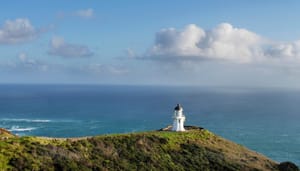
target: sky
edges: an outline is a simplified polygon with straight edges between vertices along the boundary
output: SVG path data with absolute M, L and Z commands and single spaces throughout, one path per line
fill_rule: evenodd
M 285 87 L 296 88 L 300 86 L 300 22 L 298 22 L 300 15 L 300 1 L 294 0 L 279 0 L 275 1 L 267 0 L 226 0 L 191 0 L 175 0 L 169 1 L 153 0 L 149 1 L 141 0 L 128 0 L 124 1 L 112 0 L 98 1 L 94 0 L 86 1 L 80 0 L 71 2 L 66 0 L 39 1 L 31 0 L 23 1 L 12 0 L 1 2 L 0 11 L 0 83 L 41 84 L 110 84 L 133 85 L 187 85 L 198 86 Z

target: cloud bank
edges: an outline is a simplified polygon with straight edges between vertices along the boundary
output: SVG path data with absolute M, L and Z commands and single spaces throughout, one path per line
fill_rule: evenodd
M 202 60 L 211 60 L 224 61 L 236 63 L 248 63 L 281 62 L 288 62 L 292 63 L 296 62 L 300 62 L 300 41 L 290 42 L 282 42 L 272 41 L 246 29 L 241 28 L 237 28 L 228 23 L 222 23 L 214 28 L 206 30 L 194 24 L 187 25 L 183 30 L 179 30 L 172 28 L 163 29 L 156 33 L 154 45 L 150 49 L 144 56 L 138 58 L 155 60 L 166 61 Z
M 38 37 L 39 32 L 31 23 L 28 19 L 24 18 L 19 18 L 15 20 L 6 20 L 2 27 L 0 29 L 0 44 L 15 44 L 22 43 L 30 41 Z
M 48 54 L 56 56 L 59 56 L 67 58 L 74 58 L 85 57 L 89 57 L 93 55 L 93 53 L 87 46 L 76 44 L 68 43 L 61 37 L 53 37 L 50 43 L 50 48 L 48 52 Z

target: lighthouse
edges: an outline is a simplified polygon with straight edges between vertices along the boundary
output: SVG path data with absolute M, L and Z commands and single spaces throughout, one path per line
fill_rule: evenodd
M 173 118 L 174 120 L 173 124 L 172 131 L 185 131 L 184 127 L 185 117 L 183 113 L 183 109 L 181 105 L 180 104 L 176 104 L 178 105 L 174 108 L 174 114 Z

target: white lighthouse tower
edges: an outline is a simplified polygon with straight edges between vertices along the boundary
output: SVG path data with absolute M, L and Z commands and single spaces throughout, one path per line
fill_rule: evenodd
M 174 108 L 174 117 L 173 115 L 174 120 L 173 124 L 172 131 L 185 131 L 184 127 L 185 117 L 183 113 L 183 109 L 180 104 L 176 104 L 178 105 Z

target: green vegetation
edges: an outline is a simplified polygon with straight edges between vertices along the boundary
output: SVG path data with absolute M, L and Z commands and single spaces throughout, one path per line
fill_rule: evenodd
M 157 131 L 128 134 L 106 135 L 87 138 L 61 139 L 33 137 L 11 137 L 0 140 L 0 170 L 20 170 L 24 171 L 47 170 L 78 170 L 82 171 L 93 170 L 204 170 L 228 171 L 231 170 L 278 170 L 278 164 L 265 157 L 242 146 L 231 142 L 213 134 L 206 130 L 190 130 L 187 132 L 179 132 Z

